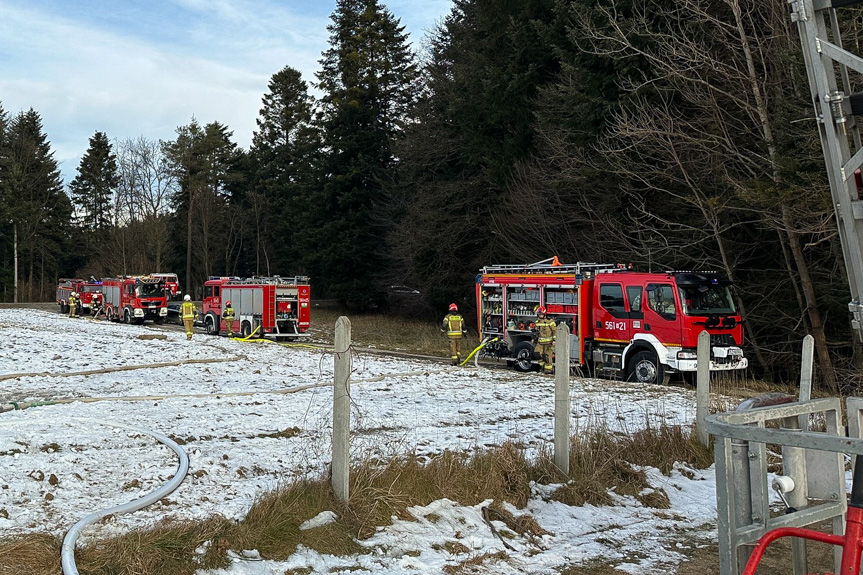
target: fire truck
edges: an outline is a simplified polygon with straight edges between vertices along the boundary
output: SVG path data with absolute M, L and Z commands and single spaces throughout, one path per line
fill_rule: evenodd
M 82 279 L 70 278 L 60 278 L 58 282 L 58 286 L 56 294 L 56 299 L 61 313 L 69 313 L 68 299 L 70 294 L 76 291 L 76 288 L 79 283 L 84 281 Z
M 120 278 L 106 278 L 101 282 L 106 318 L 113 321 L 120 321 L 140 324 L 147 320 L 162 324 L 167 314 L 167 306 L 164 279 L 159 277 L 143 276 L 128 276 Z
M 178 276 L 174 273 L 163 273 L 153 273 L 149 275 L 152 277 L 163 278 L 165 283 L 165 288 L 167 291 L 167 295 L 169 299 L 174 300 L 181 299 L 182 292 L 179 288 Z
M 692 382 L 697 371 L 696 356 L 698 334 L 705 329 L 710 333 L 710 371 L 740 370 L 748 365 L 741 348 L 743 341 L 742 324 L 730 291 L 731 282 L 716 272 L 671 271 L 660 273 L 637 272 L 618 264 L 579 263 L 564 266 L 555 259 L 525 265 L 499 265 L 483 267 L 476 278 L 477 318 L 480 337 L 498 340 L 486 347 L 486 353 L 504 358 L 518 371 L 531 371 L 537 364 L 533 341 L 538 306 L 544 306 L 550 318 L 569 325 L 571 361 L 593 374 L 647 383 L 665 383 L 672 372 L 680 372 Z
M 232 277 L 211 277 L 205 282 L 201 321 L 208 334 L 217 335 L 227 330 L 222 317 L 226 302 L 230 301 L 235 312 L 234 330 L 243 337 L 254 336 L 277 340 L 281 339 L 292 340 L 305 336 L 310 324 L 310 293 L 309 278 L 304 276 L 288 277 L 273 276 L 243 279 Z
M 60 278 L 58 282 L 57 295 L 57 302 L 60 308 L 61 313 L 69 313 L 68 298 L 71 293 L 77 292 L 79 295 L 79 313 L 84 314 L 88 314 L 91 304 L 93 293 L 101 293 L 101 282 L 94 279 L 88 281 L 78 278 Z

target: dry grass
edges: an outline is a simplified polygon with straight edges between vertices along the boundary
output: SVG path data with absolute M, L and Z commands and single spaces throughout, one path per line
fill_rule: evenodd
M 62 541 L 58 538 L 46 535 L 34 534 L 0 541 L 0 575 L 31 575 L 55 573 L 61 573 L 60 556 Z
M 449 356 L 448 342 L 444 334 L 439 331 L 440 326 L 434 322 L 423 322 L 376 314 L 349 314 L 326 308 L 315 308 L 312 312 L 311 327 L 312 335 L 317 339 L 332 343 L 335 323 L 340 316 L 345 315 L 350 319 L 352 340 L 358 346 L 410 352 L 426 355 L 445 357 Z M 463 343 L 463 353 L 465 354 L 476 345 L 475 333 L 471 331 Z M 469 324 L 471 318 L 465 318 Z

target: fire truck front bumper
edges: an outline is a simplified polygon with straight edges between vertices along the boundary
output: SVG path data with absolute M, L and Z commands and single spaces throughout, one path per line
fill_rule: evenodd
M 710 371 L 726 371 L 744 369 L 748 366 L 748 359 L 744 357 L 742 349 L 738 347 L 711 347 Z M 697 371 L 697 354 L 695 350 L 681 350 L 676 352 L 674 369 L 683 372 L 687 371 L 692 372 Z

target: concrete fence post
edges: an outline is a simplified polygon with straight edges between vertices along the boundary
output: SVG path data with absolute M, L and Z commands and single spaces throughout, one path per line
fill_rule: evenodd
M 554 421 L 554 463 L 564 474 L 569 475 L 570 421 L 570 399 L 569 386 L 570 364 L 570 327 L 562 321 L 557 327 L 555 349 L 555 398 Z
M 700 333 L 698 337 L 697 348 L 697 376 L 696 399 L 696 435 L 699 442 L 706 446 L 709 445 L 709 433 L 707 432 L 705 419 L 709 413 L 710 391 L 710 334 L 705 330 Z
M 332 486 L 337 499 L 343 502 L 349 502 L 349 440 L 350 418 L 350 387 L 351 321 L 346 317 L 340 316 L 335 325 L 334 348 L 334 355 L 335 361 L 334 372 L 333 421 L 332 456 Z

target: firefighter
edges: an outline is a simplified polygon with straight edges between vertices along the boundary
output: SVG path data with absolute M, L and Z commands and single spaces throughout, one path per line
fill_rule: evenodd
M 442 329 L 446 333 L 449 340 L 452 365 L 458 365 L 460 362 L 460 344 L 463 337 L 466 333 L 466 330 L 463 318 L 458 312 L 458 306 L 454 303 L 449 304 L 449 312 L 443 320 Z
M 103 295 L 100 293 L 94 293 L 92 297 L 91 304 L 91 313 L 94 319 L 98 319 L 98 317 L 103 311 Z
M 226 324 L 226 328 L 229 338 L 233 337 L 233 325 L 235 317 L 235 313 L 230 301 L 227 301 L 223 316 Z
M 539 364 L 544 373 L 551 374 L 553 370 L 552 354 L 556 332 L 556 322 L 551 318 L 547 317 L 545 306 L 538 306 L 537 313 L 538 318 L 536 322 L 537 337 L 536 350 L 540 356 Z
M 185 329 L 187 340 L 191 340 L 193 333 L 193 324 L 198 312 L 197 307 L 191 302 L 191 298 L 188 294 L 184 296 L 184 301 L 181 307 L 180 314 L 185 327 Z
M 69 318 L 77 317 L 78 293 L 73 291 L 69 296 L 68 300 L 69 312 Z

